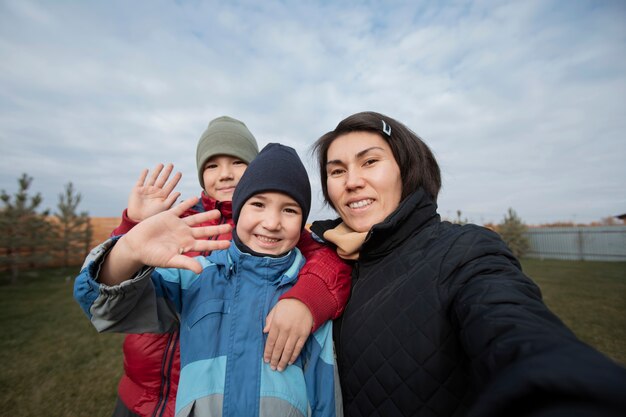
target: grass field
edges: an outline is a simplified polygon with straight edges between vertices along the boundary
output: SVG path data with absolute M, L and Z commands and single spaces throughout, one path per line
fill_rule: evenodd
M 99 335 L 72 298 L 73 279 L 79 268 L 31 272 L 22 278 L 22 283 L 12 286 L 0 285 L 0 361 L 2 368 L 0 375 L 0 415 L 29 417 L 42 416 L 76 417 L 81 416 L 110 416 L 116 397 L 116 385 L 122 370 L 121 342 L 124 336 L 116 334 Z
M 8 280 L 0 275 L 0 361 L 2 368 L 0 375 L 0 416 L 94 417 L 109 416 L 115 401 L 117 383 L 122 371 L 121 345 L 123 336 L 112 334 L 98 335 L 72 298 L 72 279 L 78 272 L 76 268 L 35 271 L 25 274 L 18 285 L 8 285 Z M 580 338 L 621 363 L 626 364 L 626 263 L 524 260 L 523 264 L 525 272 L 540 284 L 547 304 Z
M 545 302 L 565 323 L 581 339 L 622 364 L 626 364 L 626 262 L 597 262 L 545 260 L 527 260 L 522 261 L 524 272 L 538 283 L 541 288 Z

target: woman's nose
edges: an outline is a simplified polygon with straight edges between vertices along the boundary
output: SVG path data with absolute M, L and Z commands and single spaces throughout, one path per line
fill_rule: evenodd
M 357 170 L 349 170 L 347 173 L 345 188 L 348 189 L 360 188 L 363 187 L 364 183 L 363 177 L 362 177 L 361 173 Z

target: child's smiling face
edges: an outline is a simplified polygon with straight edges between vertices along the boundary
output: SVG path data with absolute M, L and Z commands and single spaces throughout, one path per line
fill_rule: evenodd
M 279 192 L 263 192 L 254 195 L 243 204 L 236 227 L 237 235 L 243 244 L 256 252 L 274 256 L 283 254 L 294 248 L 299 240 L 302 226 L 302 210 L 296 201 L 287 195 Z
M 237 184 L 248 166 L 243 160 L 229 155 L 215 155 L 207 160 L 204 164 L 203 177 L 204 185 L 204 189 L 208 196 L 218 201 L 232 201 L 233 193 Z

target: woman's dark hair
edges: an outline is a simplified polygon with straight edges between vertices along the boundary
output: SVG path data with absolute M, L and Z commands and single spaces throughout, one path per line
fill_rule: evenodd
M 432 152 L 420 137 L 399 121 L 379 113 L 373 112 L 361 112 L 350 116 L 341 121 L 334 130 L 327 133 L 318 139 L 313 146 L 312 151 L 316 155 L 319 166 L 322 189 L 326 203 L 334 207 L 328 195 L 326 166 L 327 162 L 327 152 L 330 146 L 338 137 L 351 132 L 363 131 L 376 133 L 387 142 L 400 169 L 402 184 L 402 200 L 422 186 L 435 203 L 441 186 L 440 169 Z

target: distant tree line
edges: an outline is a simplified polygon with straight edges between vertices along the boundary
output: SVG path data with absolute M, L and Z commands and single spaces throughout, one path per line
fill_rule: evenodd
M 527 227 L 513 209 L 509 208 L 507 213 L 504 217 L 502 222 L 498 224 L 488 224 L 484 226 L 489 228 L 500 234 L 501 237 L 517 258 L 521 258 L 527 253 L 530 248 L 530 243 L 525 233 L 527 229 Z M 461 210 L 457 210 L 457 215 L 456 219 L 452 220 L 453 223 L 462 224 L 468 223 L 467 218 L 463 218 Z
M 65 185 L 64 193 L 60 193 L 56 211 L 51 215 L 49 210 L 42 210 L 38 207 L 42 204 L 41 194 L 29 195 L 29 191 L 33 178 L 24 173 L 18 180 L 18 191 L 12 196 L 2 189 L 0 196 L 3 206 L 0 210 L 0 269 L 9 272 L 12 284 L 18 282 L 21 271 L 48 265 L 52 259 L 59 259 L 62 266 L 70 266 L 74 257 L 84 258 L 89 251 L 93 230 L 88 213 L 85 211 L 78 213 L 78 207 L 82 197 L 74 188 L 71 182 Z

